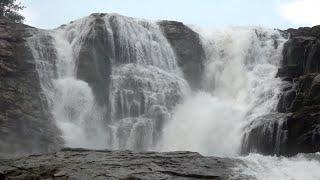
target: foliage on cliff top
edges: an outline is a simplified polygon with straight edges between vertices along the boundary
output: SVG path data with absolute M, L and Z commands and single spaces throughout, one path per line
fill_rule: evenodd
M 16 0 L 0 0 L 0 17 L 5 17 L 13 21 L 18 23 L 22 23 L 23 22 L 25 18 L 19 13 L 19 11 L 25 8 L 20 2 L 16 2 Z

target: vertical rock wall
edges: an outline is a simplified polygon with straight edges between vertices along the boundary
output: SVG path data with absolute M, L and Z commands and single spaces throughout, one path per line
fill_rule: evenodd
M 0 17 L 0 138 L 0 154 L 5 153 L 15 154 L 22 153 L 35 153 L 52 151 L 58 147 L 61 142 L 59 137 L 59 133 L 52 120 L 47 109 L 46 103 L 42 98 L 38 75 L 36 71 L 34 60 L 30 51 L 26 45 L 24 38 L 30 36 L 29 32 L 34 29 L 21 24 L 16 24 Z

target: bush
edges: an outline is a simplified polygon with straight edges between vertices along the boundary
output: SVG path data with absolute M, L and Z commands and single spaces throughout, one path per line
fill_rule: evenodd
M 18 23 L 22 23 L 24 20 L 25 19 L 18 11 L 23 9 L 25 8 L 21 3 L 17 3 L 16 0 L 0 0 L 0 17 L 5 17 L 13 21 Z

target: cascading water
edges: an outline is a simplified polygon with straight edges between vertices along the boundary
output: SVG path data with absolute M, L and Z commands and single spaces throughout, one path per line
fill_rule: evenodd
M 73 22 L 53 30 L 36 30 L 27 41 L 35 59 L 42 89 L 52 115 L 64 138 L 66 146 L 99 149 L 108 148 L 112 149 L 155 150 L 162 151 L 185 150 L 197 151 L 205 155 L 230 156 L 242 159 L 245 164 L 238 167 L 244 173 L 259 179 L 288 178 L 300 178 L 300 167 L 306 165 L 314 170 L 309 177 L 311 179 L 318 176 L 319 163 L 302 157 L 288 159 L 252 154 L 246 157 L 239 157 L 243 138 L 254 124 L 270 120 L 264 116 L 275 111 L 282 83 L 280 79 L 275 78 L 281 58 L 282 48 L 285 40 L 278 31 L 259 28 L 230 28 L 217 31 L 196 30 L 201 35 L 206 57 L 204 76 L 198 91 L 191 91 L 179 67 L 173 50 L 157 24 L 113 14 L 96 14 Z M 106 63 L 109 69 L 105 68 Z
M 106 147 L 106 132 L 104 126 L 103 117 L 99 107 L 95 102 L 92 90 L 87 83 L 76 78 L 76 63 L 77 53 L 81 45 L 81 38 L 87 33 L 88 29 L 83 27 L 88 26 L 89 20 L 81 19 L 77 25 L 67 29 L 68 30 L 59 29 L 52 31 L 41 30 L 35 33 L 34 36 L 28 39 L 29 47 L 31 47 L 33 54 L 37 63 L 36 65 L 40 78 L 40 82 L 53 116 L 59 128 L 61 129 L 63 137 L 67 146 L 73 147 L 102 148 Z M 77 32 L 78 36 L 74 36 Z
M 115 43 L 117 57 L 111 76 L 112 81 L 111 92 L 111 117 L 112 123 L 107 127 L 110 133 L 112 147 L 116 149 L 150 150 L 156 145 L 157 140 L 160 136 L 160 131 L 164 122 L 170 117 L 170 113 L 172 109 L 188 90 L 188 86 L 184 79 L 178 67 L 173 50 L 157 25 L 153 23 L 116 16 L 112 21 L 115 31 L 113 33 L 117 39 Z
M 245 126 L 256 118 L 272 111 L 276 106 L 280 89 L 281 81 L 275 77 L 281 58 L 282 46 L 285 41 L 281 36 L 278 31 L 266 30 L 259 28 L 229 28 L 221 31 L 205 32 L 200 32 L 203 36 L 203 44 L 205 48 L 207 59 L 205 73 L 203 80 L 203 86 L 204 92 L 196 93 L 187 98 L 184 104 L 178 106 L 171 121 L 164 127 L 163 146 L 164 150 L 188 150 L 200 152 L 207 155 L 235 155 L 239 154 L 243 130 Z
M 156 24 L 112 14 L 99 18 L 103 23 L 111 49 L 110 59 L 112 66 L 110 91 L 106 90 L 102 96 L 110 96 L 110 102 L 102 105 L 97 102 L 101 96 L 95 95 L 93 90 L 87 82 L 78 78 L 78 64 L 89 60 L 83 60 L 79 57 L 88 42 L 87 37 L 95 36 L 98 32 L 94 24 L 98 18 L 92 16 L 78 20 L 70 24 L 51 31 L 42 30 L 35 32 L 34 36 L 27 40 L 35 57 L 43 91 L 46 97 L 53 116 L 62 132 L 63 137 L 67 146 L 99 149 L 104 148 L 142 150 L 152 149 L 160 135 L 161 126 L 170 116 L 170 111 L 188 90 L 188 86 L 183 77 L 176 63 L 174 52 Z M 105 106 L 110 106 L 110 120 L 106 114 Z M 95 53 L 98 49 L 93 49 Z M 105 57 L 104 61 L 109 60 Z
M 113 73 L 112 102 L 113 122 L 109 127 L 109 131 L 112 132 L 113 142 L 114 148 L 140 150 L 149 149 L 155 146 L 158 138 L 160 137 L 160 132 L 162 124 L 170 117 L 170 112 L 175 104 L 179 101 L 182 96 L 185 92 L 181 90 L 188 90 L 180 87 L 187 88 L 187 85 L 178 77 L 162 70 L 151 66 L 145 66 L 129 64 L 118 68 Z

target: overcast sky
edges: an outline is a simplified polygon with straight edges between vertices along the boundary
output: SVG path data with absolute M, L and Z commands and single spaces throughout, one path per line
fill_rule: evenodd
M 95 12 L 104 12 L 109 13 L 113 12 L 128 16 L 156 20 L 165 19 L 182 21 L 187 24 L 191 24 L 209 28 L 229 26 L 263 26 L 273 28 L 280 28 L 284 29 L 290 27 L 309 26 L 320 24 L 320 0 L 20 0 L 27 7 L 22 13 L 26 18 L 26 24 L 41 28 L 54 28 L 60 25 L 68 22 L 88 15 Z

